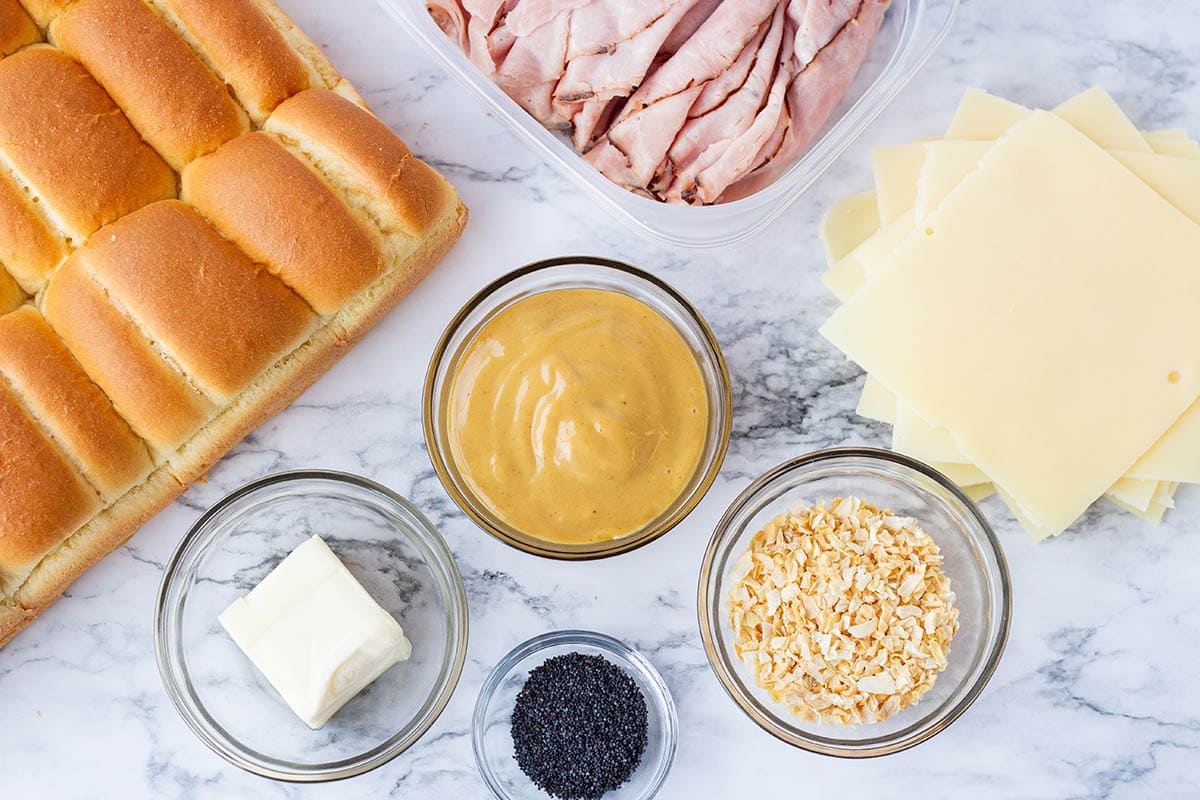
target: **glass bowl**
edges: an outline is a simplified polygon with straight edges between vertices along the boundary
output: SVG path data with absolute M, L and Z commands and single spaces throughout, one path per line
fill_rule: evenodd
M 482 289 L 452 319 L 435 348 L 426 377 L 423 402 L 425 438 L 433 466 L 448 494 L 474 522 L 498 539 L 525 552 L 544 557 L 569 560 L 601 558 L 627 552 L 657 539 L 683 520 L 701 500 L 717 476 L 728 447 L 732 418 L 732 397 L 728 371 L 714 334 L 696 309 L 667 283 L 637 268 L 615 261 L 590 257 L 565 257 L 536 262 L 507 274 Z M 465 351 L 480 328 L 500 312 L 520 300 L 547 291 L 577 288 L 603 289 L 618 292 L 639 300 L 661 314 L 679 333 L 695 357 L 705 385 L 709 412 L 706 439 L 695 474 L 671 505 L 642 528 L 618 538 L 587 544 L 558 544 L 528 534 L 504 522 L 477 497 L 452 460 L 445 420 L 451 384 Z
M 757 479 L 734 501 L 719 522 L 706 551 L 699 578 L 698 605 L 701 635 L 710 664 L 729 695 L 753 721 L 780 740 L 811 752 L 840 757 L 871 757 L 899 752 L 931 738 L 955 721 L 979 695 L 997 667 L 1008 637 L 1011 612 L 1011 585 L 1007 564 L 997 538 L 977 507 L 946 477 L 918 461 L 896 453 L 868 448 L 837 448 L 815 452 L 781 464 Z M 881 722 L 850 727 L 801 720 L 760 689 L 733 650 L 726 606 L 731 571 L 753 535 L 772 519 L 799 501 L 814 502 L 851 494 L 902 516 L 915 517 L 940 548 L 960 616 L 960 627 L 949 648 L 948 665 L 928 693 L 915 704 Z
M 524 775 L 516 761 L 511 733 L 511 715 L 517 698 L 531 671 L 552 657 L 575 652 L 603 657 L 626 672 L 637 684 L 645 698 L 648 717 L 647 743 L 641 762 L 629 780 L 619 788 L 604 795 L 604 800 L 647 800 L 655 796 L 664 783 L 673 761 L 677 745 L 678 725 L 675 705 L 667 686 L 655 668 L 643 655 L 610 636 L 584 630 L 564 630 L 539 635 L 519 645 L 498 662 L 482 685 L 474 711 L 472 723 L 472 744 L 476 761 L 483 780 L 498 800 L 532 800 L 551 797 Z
M 238 767 L 267 778 L 298 782 L 317 782 L 345 778 L 374 769 L 403 752 L 430 727 L 449 701 L 465 660 L 469 617 L 463 584 L 450 550 L 434 527 L 413 505 L 381 485 L 357 476 L 327 471 L 296 471 L 268 476 L 234 491 L 209 509 L 186 534 L 166 567 L 156 607 L 155 650 L 164 687 L 188 726 L 206 745 Z M 411 658 L 391 668 L 344 706 L 322 729 L 313 732 L 297 717 L 222 628 L 217 617 L 233 600 L 249 591 L 294 548 L 314 534 L 320 534 L 372 597 L 400 621 L 413 647 Z

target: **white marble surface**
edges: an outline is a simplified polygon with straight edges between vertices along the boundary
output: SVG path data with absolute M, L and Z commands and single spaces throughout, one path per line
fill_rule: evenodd
M 821 288 L 817 220 L 832 199 L 867 185 L 867 147 L 938 132 L 967 85 L 981 85 L 1028 104 L 1052 104 L 1096 81 L 1106 86 L 1144 127 L 1187 126 L 1200 133 L 1200 6 L 1188 1 L 965 0 L 957 26 L 928 66 L 829 174 L 762 237 L 740 249 L 692 257 L 646 245 L 614 224 L 491 118 L 367 0 L 282 0 L 391 125 L 455 182 L 473 213 L 463 242 L 426 282 L 294 406 L 248 438 L 200 484 L 71 588 L 69 594 L 0 654 L 0 796 L 206 798 L 484 798 L 470 752 L 467 721 L 487 668 L 514 644 L 544 630 L 578 625 L 608 632 L 641 648 L 661 668 L 679 704 L 682 734 L 677 761 L 662 798 L 765 797 L 1200 798 L 1200 596 L 1195 572 L 1200 560 L 1200 491 L 1185 488 L 1166 524 L 1156 528 L 1100 508 L 1059 540 L 1033 546 L 995 500 L 985 506 L 1007 549 L 1015 582 L 1014 624 L 1007 655 L 980 701 L 946 733 L 906 754 L 864 762 L 835 761 L 794 750 L 761 733 L 722 693 L 699 647 L 693 598 L 699 558 L 716 517 L 752 477 L 785 458 L 824 445 L 885 442 L 884 430 L 852 415 L 861 374 L 815 334 L 834 302 Z M 228 490 L 265 473 L 299 466 L 355 471 L 384 482 L 415 501 L 443 531 L 457 555 L 471 599 L 472 633 L 466 670 L 448 709 L 421 743 L 376 773 L 325 787 L 287 787 L 243 774 L 205 749 L 186 729 L 161 689 L 152 654 L 151 617 L 161 568 L 185 528 Z M 720 479 L 697 511 L 665 540 L 615 560 L 588 564 L 554 564 L 517 553 L 486 537 L 455 510 L 430 468 L 420 434 L 418 398 L 428 353 L 448 316 L 484 282 L 527 261 L 568 252 L 624 258 L 658 272 L 690 296 L 714 325 L 735 381 L 737 418 L 731 450 Z

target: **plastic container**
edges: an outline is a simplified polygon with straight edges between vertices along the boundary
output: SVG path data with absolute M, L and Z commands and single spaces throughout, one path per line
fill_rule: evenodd
M 960 0 L 894 0 L 857 77 L 811 146 L 773 183 L 753 195 L 733 202 L 704 207 L 668 205 L 634 194 L 610 182 L 577 154 L 565 137 L 548 131 L 477 69 L 458 45 L 445 35 L 430 18 L 423 0 L 379 0 L 380 5 L 402 24 L 434 57 L 516 133 L 554 166 L 632 230 L 662 244 L 696 248 L 727 246 L 756 235 L 793 204 L 836 160 L 914 76 L 948 32 Z
M 900 454 L 868 448 L 837 448 L 810 453 L 779 465 L 752 483 L 731 505 L 717 525 L 704 557 L 698 585 L 698 612 L 701 636 L 710 664 L 727 693 L 748 717 L 772 735 L 798 748 L 825 755 L 858 758 L 892 754 L 924 742 L 947 728 L 974 702 L 991 678 L 1005 649 L 1011 620 L 1012 590 L 1007 563 L 998 540 L 976 505 L 952 482 L 928 466 Z M 754 536 L 767 522 L 799 501 L 808 503 L 853 495 L 899 514 L 916 518 L 941 550 L 959 614 L 959 630 L 950 643 L 947 666 L 920 701 L 881 722 L 850 727 L 802 720 L 757 687 L 750 672 L 734 651 L 728 616 L 728 596 L 731 570 Z

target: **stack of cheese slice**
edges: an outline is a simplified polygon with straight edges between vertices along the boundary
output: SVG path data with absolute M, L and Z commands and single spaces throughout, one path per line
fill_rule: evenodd
M 964 96 L 944 137 L 874 151 L 875 190 L 841 200 L 828 214 L 823 231 L 829 267 L 823 281 L 844 302 L 822 329 L 824 335 L 868 372 L 858 413 L 893 425 L 893 448 L 931 463 L 978 498 L 997 491 L 1032 537 L 1058 535 L 1102 495 L 1151 522 L 1161 520 L 1179 484 L 1200 482 L 1200 181 L 1200 146 L 1181 131 L 1140 132 L 1106 92 L 1094 87 L 1051 111 L 1031 110 L 973 89 Z

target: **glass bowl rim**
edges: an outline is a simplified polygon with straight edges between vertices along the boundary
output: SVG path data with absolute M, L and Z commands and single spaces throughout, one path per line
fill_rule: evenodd
M 653 689 L 653 701 L 647 697 L 647 704 L 661 710 L 667 745 L 658 762 L 655 774 L 647 785 L 647 792 L 638 800 L 649 800 L 658 794 L 664 784 L 673 764 L 678 745 L 679 725 L 676 705 L 669 687 L 655 666 L 640 651 L 607 634 L 583 629 L 564 629 L 546 632 L 527 639 L 510 650 L 490 671 L 480 687 L 471 718 L 471 737 L 473 754 L 482 779 L 497 800 L 516 800 L 499 788 L 485 757 L 486 746 L 483 739 L 486 711 L 497 689 L 518 663 L 539 652 L 561 645 L 585 645 L 595 647 L 614 657 L 620 665 L 635 670 Z
M 529 554 L 554 560 L 575 561 L 597 560 L 631 552 L 660 538 L 686 519 L 707 494 L 716 480 L 728 450 L 732 430 L 733 412 L 732 384 L 725 358 L 714 332 L 699 311 L 675 288 L 655 275 L 624 262 L 595 256 L 561 256 L 532 262 L 511 271 L 490 282 L 473 295 L 448 322 L 431 355 L 422 393 L 422 423 L 427 452 L 438 479 L 457 507 L 482 530 L 509 546 Z M 567 549 L 552 542 L 540 542 L 530 535 L 527 540 L 514 537 L 475 509 L 450 473 L 447 454 L 443 450 L 434 421 L 434 410 L 441 397 L 434 397 L 434 384 L 449 355 L 449 345 L 470 315 L 483 306 L 501 289 L 530 275 L 568 265 L 611 270 L 638 281 L 646 282 L 676 303 L 697 326 L 705 348 L 711 357 L 718 384 L 715 393 L 719 399 L 718 408 L 710 408 L 710 420 L 721 417 L 716 446 L 699 482 L 686 502 L 657 526 L 586 546 Z M 679 327 L 668 318 L 673 329 Z
M 231 491 L 211 506 L 189 527 L 164 567 L 154 609 L 154 650 L 161 683 L 177 712 L 194 735 L 211 750 L 235 766 L 251 774 L 283 782 L 303 784 L 339 781 L 372 771 L 393 760 L 423 737 L 445 710 L 457 687 L 465 664 L 469 634 L 469 611 L 464 584 L 452 552 L 441 533 L 413 503 L 379 482 L 347 472 L 323 469 L 299 469 L 273 473 L 251 481 Z M 445 680 L 424 719 L 404 737 L 372 757 L 352 756 L 335 762 L 338 766 L 315 770 L 286 771 L 254 760 L 231 748 L 212 732 L 196 711 L 204 709 L 189 701 L 179 681 L 188 679 L 187 667 L 175 661 L 175 655 L 167 642 L 177 637 L 167 627 L 177 620 L 180 607 L 176 584 L 185 561 L 190 562 L 212 542 L 193 553 L 193 546 L 208 530 L 211 522 L 218 514 L 270 487 L 303 480 L 325 481 L 361 489 L 410 515 L 449 581 L 450 601 L 447 611 L 453 640 L 450 657 L 440 668 Z M 240 741 L 222 728 L 226 737 L 240 745 Z
M 768 470 L 749 484 L 730 504 L 717 523 L 704 554 L 697 587 L 697 615 L 702 643 L 709 665 L 725 692 L 754 723 L 777 739 L 797 748 L 820 755 L 850 759 L 872 758 L 898 753 L 925 742 L 951 725 L 973 704 L 990 681 L 1005 651 L 1010 633 L 1012 613 L 1012 581 L 1006 557 L 996 534 L 975 503 L 954 483 L 935 469 L 914 458 L 888 450 L 862 446 L 846 446 L 819 449 L 787 460 Z M 776 481 L 802 467 L 841 458 L 860 458 L 909 468 L 931 479 L 959 500 L 976 526 L 995 561 L 997 580 L 987 580 L 1000 599 L 1000 616 L 995 637 L 989 637 L 985 650 L 986 656 L 980 673 L 955 705 L 921 731 L 903 738 L 896 738 L 867 747 L 845 747 L 818 741 L 779 726 L 739 695 L 716 645 L 713 624 L 708 613 L 708 591 L 714 577 L 715 558 L 721 545 L 730 533 L 733 518 L 744 510 L 758 493 Z

